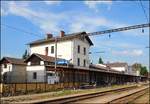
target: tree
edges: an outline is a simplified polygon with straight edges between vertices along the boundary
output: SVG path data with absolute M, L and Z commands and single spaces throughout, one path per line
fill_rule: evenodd
M 29 55 L 26 49 L 24 53 L 22 56 L 23 59 L 27 59 L 29 56 Z
M 147 67 L 145 66 L 141 66 L 140 75 L 147 75 L 148 73 Z
M 99 62 L 97 63 L 102 64 L 104 63 L 101 57 L 99 58 Z

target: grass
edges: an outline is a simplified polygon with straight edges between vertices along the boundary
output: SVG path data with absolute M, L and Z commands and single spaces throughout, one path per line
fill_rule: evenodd
M 127 85 L 113 85 L 109 87 L 103 87 L 91 89 L 83 89 L 69 90 L 70 89 L 58 91 L 52 92 L 43 93 L 39 94 L 34 94 L 34 96 L 31 94 L 29 97 L 28 95 L 24 96 L 13 97 L 9 98 L 8 96 L 8 98 L 6 97 L 5 101 L 15 101 L 13 102 L 26 101 L 35 100 L 51 98 L 55 98 L 63 96 L 78 94 L 95 93 L 93 92 L 104 91 L 109 90 L 117 88 L 119 88 L 131 86 L 136 84 L 131 84 Z
M 126 87 L 131 86 L 133 85 L 113 85 L 109 87 L 103 87 L 92 89 L 84 89 L 80 90 L 82 89 L 72 90 L 63 90 L 55 93 L 50 97 L 56 97 L 68 95 L 77 94 L 90 93 L 99 92 L 97 91 L 102 91 L 111 90 L 112 89 Z

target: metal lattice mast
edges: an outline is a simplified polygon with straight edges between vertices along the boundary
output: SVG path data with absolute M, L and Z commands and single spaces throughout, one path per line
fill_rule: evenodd
M 89 33 L 86 34 L 89 36 L 98 35 L 110 33 L 115 32 L 124 31 L 128 30 L 141 28 L 150 27 L 150 23 L 146 23 L 148 24 L 143 24 L 130 26 L 120 28 L 112 29 L 101 31 Z

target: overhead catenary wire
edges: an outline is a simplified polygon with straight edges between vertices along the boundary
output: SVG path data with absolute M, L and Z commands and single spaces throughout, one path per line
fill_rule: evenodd
M 144 14 L 147 21 L 148 23 L 149 20 L 147 15 L 145 9 L 141 0 L 139 0 L 140 4 Z
M 141 24 L 135 25 L 124 27 L 112 29 L 104 30 L 105 31 L 100 31 L 88 33 L 86 35 L 90 36 L 99 35 L 106 34 L 114 32 L 127 31 L 128 30 L 141 28 L 150 27 L 150 23 L 145 23 L 147 24 Z
M 1 26 L 3 26 L 7 28 L 12 29 L 16 31 L 22 32 L 28 34 L 39 37 L 41 37 L 39 38 L 43 37 L 38 34 L 33 33 L 19 28 L 17 27 L 12 26 L 5 24 L 1 24 Z

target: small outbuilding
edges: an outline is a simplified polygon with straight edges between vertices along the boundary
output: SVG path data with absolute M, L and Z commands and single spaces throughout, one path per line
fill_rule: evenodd
M 23 59 L 14 58 L 8 57 L 3 57 L 0 61 L 1 70 L 0 68 L 1 74 L 1 81 L 4 83 L 24 83 L 26 80 L 26 64 Z
M 59 78 L 58 74 L 55 73 L 55 71 L 48 71 L 47 66 L 52 66 L 50 65 L 54 66 L 55 62 L 55 58 L 51 56 L 43 55 L 35 53 L 33 54 L 27 59 L 26 60 L 25 62 L 27 63 L 27 81 L 28 83 L 32 83 L 36 82 L 41 83 L 47 82 L 53 84 L 57 82 L 59 82 Z M 59 59 L 58 57 L 57 60 Z

